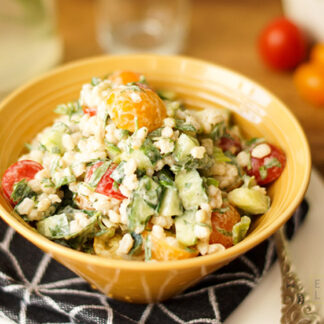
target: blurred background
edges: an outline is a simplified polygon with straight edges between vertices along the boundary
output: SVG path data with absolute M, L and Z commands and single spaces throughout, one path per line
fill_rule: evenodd
M 309 52 L 314 44 L 324 40 L 324 0 L 275 0 L 148 0 L 0 0 L 0 95 L 4 96 L 20 84 L 56 65 L 95 55 L 137 52 L 178 53 L 211 61 L 235 70 L 255 80 L 269 89 L 287 104 L 301 122 L 310 142 L 314 164 L 324 176 L 324 105 L 301 98 L 294 83 L 295 66 L 303 60 L 308 60 Z M 270 22 L 285 14 L 306 34 L 307 52 L 294 66 L 289 68 L 272 68 L 261 60 L 258 40 L 262 32 Z M 323 98 L 324 96 L 324 76 L 323 78 Z

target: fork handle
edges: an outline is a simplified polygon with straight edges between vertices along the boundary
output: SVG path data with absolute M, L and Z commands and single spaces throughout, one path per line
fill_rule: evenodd
M 281 324 L 320 324 L 321 320 L 319 315 L 316 310 L 316 308 L 298 276 L 294 270 L 291 260 L 288 254 L 287 245 L 287 241 L 282 227 L 274 234 L 277 252 L 282 275 L 281 298 L 282 296 Z

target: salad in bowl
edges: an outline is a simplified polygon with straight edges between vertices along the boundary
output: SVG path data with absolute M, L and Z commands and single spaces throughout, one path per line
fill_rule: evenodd
M 1 181 L 3 192 L 19 215 L 45 237 L 62 245 L 84 252 L 114 259 L 153 261 L 165 261 L 185 259 L 218 252 L 231 247 L 245 238 L 254 216 L 264 214 L 271 205 L 266 186 L 277 179 L 285 167 L 286 157 L 281 149 L 261 138 L 248 139 L 243 136 L 239 127 L 233 123 L 230 111 L 222 108 L 189 107 L 173 91 L 154 89 L 142 74 L 128 71 L 117 71 L 107 76 L 100 78 L 95 77 L 83 86 L 78 100 L 57 106 L 54 111 L 59 115 L 52 125 L 41 131 L 27 147 L 29 151 L 5 171 Z

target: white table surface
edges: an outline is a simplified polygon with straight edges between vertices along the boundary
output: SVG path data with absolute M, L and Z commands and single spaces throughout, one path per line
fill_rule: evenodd
M 324 255 L 323 251 L 324 241 L 324 183 L 318 172 L 313 170 L 309 187 L 306 196 L 310 206 L 309 213 L 305 222 L 299 230 L 293 240 L 289 245 L 290 253 L 298 274 L 308 292 L 315 303 L 321 316 L 324 318 Z M 280 323 L 281 300 L 280 293 L 281 282 L 280 271 L 278 263 L 276 263 L 265 277 L 260 283 L 226 321 L 225 324 L 240 324 L 244 323 L 255 324 L 273 324 Z
M 299 230 L 294 239 L 289 245 L 292 258 L 298 273 L 307 290 L 316 304 L 321 315 L 324 317 L 324 254 L 321 248 L 324 244 L 324 182 L 317 172 L 313 170 L 309 187 L 306 196 L 310 205 L 309 213 L 306 222 Z M 228 319 L 224 324 L 240 324 L 244 323 L 255 324 L 273 324 L 280 323 L 280 317 L 281 303 L 280 292 L 281 280 L 279 267 L 276 263 L 258 285 Z M 15 324 L 10 320 L 5 318 L 4 314 L 0 314 L 0 324 Z

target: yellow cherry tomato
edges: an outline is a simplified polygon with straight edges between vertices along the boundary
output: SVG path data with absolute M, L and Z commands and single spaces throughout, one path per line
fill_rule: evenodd
M 139 85 L 134 86 L 118 87 L 112 90 L 111 94 L 107 102 L 109 106 L 109 113 L 112 120 L 118 128 L 125 129 L 134 132 L 136 128 L 136 123 L 138 128 L 147 127 L 149 132 L 162 126 L 163 120 L 166 116 L 166 108 L 163 102 L 155 92 L 149 88 Z
M 311 62 L 324 68 L 324 43 L 318 43 L 320 44 L 316 44 L 312 49 L 310 55 Z
M 141 74 L 135 72 L 127 71 L 117 71 L 110 75 L 108 79 L 113 83 L 117 85 L 125 85 L 132 82 L 139 82 L 141 77 Z
M 299 92 L 304 99 L 315 105 L 320 106 L 324 105 L 324 67 L 322 67 L 313 63 L 306 63 L 308 64 L 303 64 L 298 67 L 295 72 L 294 77 L 294 81 Z

